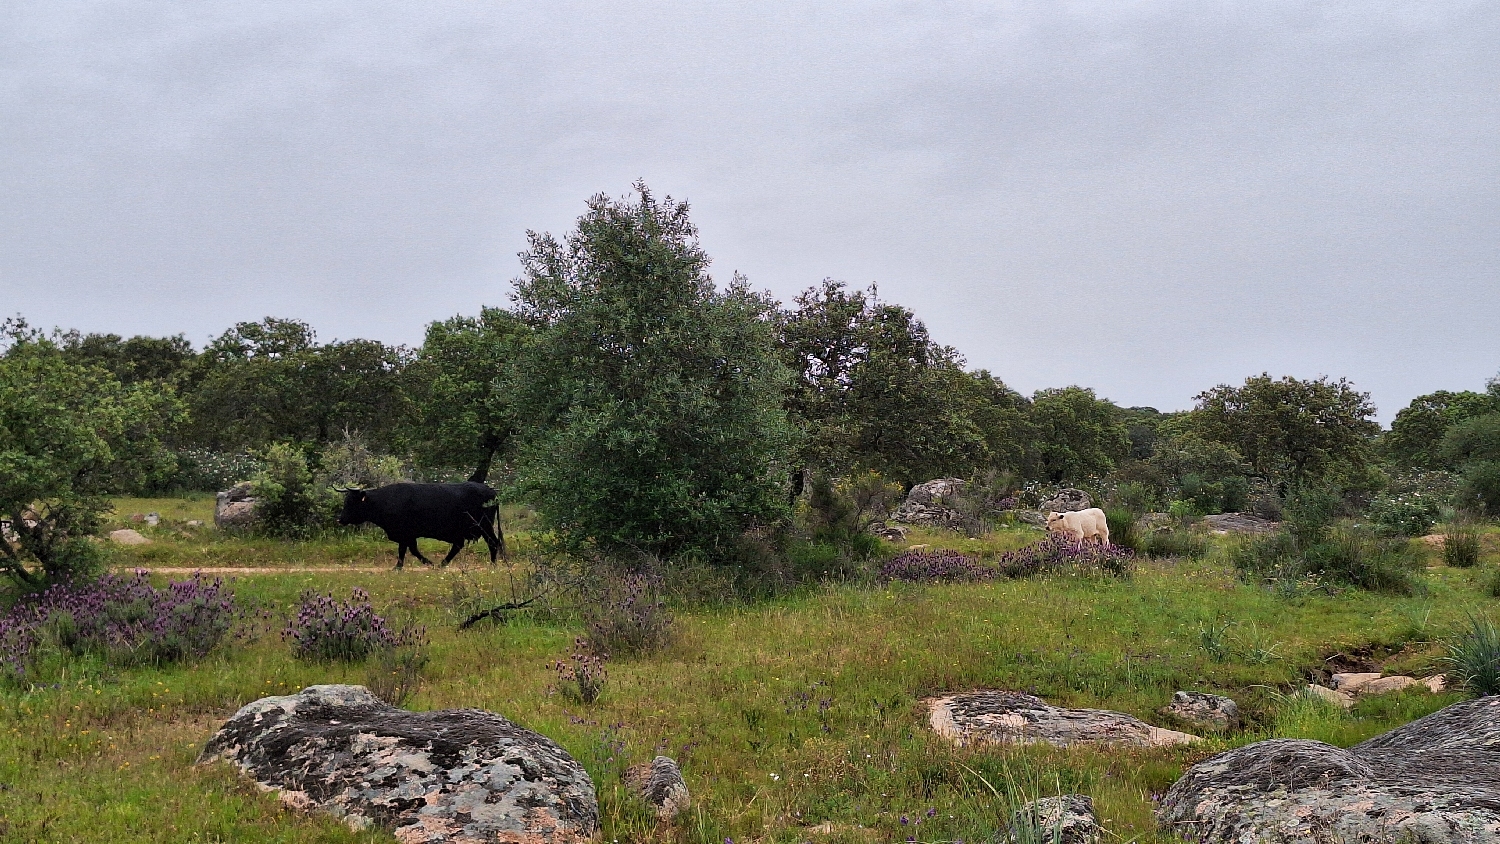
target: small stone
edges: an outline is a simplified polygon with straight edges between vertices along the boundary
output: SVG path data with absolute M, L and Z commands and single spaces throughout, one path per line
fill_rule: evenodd
M 1100 840 L 1101 831 L 1091 798 L 1085 795 L 1068 794 L 1031 801 L 1020 807 L 1012 816 L 1012 827 L 1006 837 L 1011 844 L 1029 844 L 1033 842 L 1045 842 L 1049 844 L 1095 844 Z
M 1423 678 L 1420 682 L 1428 688 L 1431 693 L 1438 693 L 1447 690 L 1448 686 L 1446 676 L 1440 674 Z
M 632 766 L 626 773 L 626 782 L 642 799 L 654 808 L 660 820 L 669 821 L 690 806 L 691 798 L 677 762 L 669 757 L 657 755 L 651 763 Z
M 1382 675 L 1380 672 L 1363 672 L 1361 673 L 1337 673 L 1332 675 L 1331 680 L 1332 688 L 1347 693 L 1356 693 L 1372 681 L 1380 679 Z
M 867 528 L 868 532 L 884 540 L 892 542 L 899 542 L 904 540 L 908 532 L 906 527 L 898 525 L 889 525 L 883 521 L 874 521 Z
M 200 528 L 204 526 L 204 521 L 200 520 L 190 520 L 185 523 L 185 527 L 194 528 Z
M 1352 695 L 1316 684 L 1309 684 L 1305 687 L 1305 691 L 1331 703 L 1346 709 L 1352 708 L 1354 702 Z
M 160 523 L 160 515 L 154 511 L 145 515 L 144 520 L 147 525 L 154 526 L 158 526 Z
M 1399 691 L 1418 684 L 1421 682 L 1411 676 L 1397 676 L 1383 677 L 1369 682 L 1360 687 L 1358 691 L 1359 694 L 1376 695 Z
M 1235 701 L 1227 697 L 1199 692 L 1178 691 L 1174 693 L 1172 704 L 1157 711 L 1161 714 L 1193 728 L 1214 732 L 1226 732 L 1238 728 L 1241 722 L 1239 709 Z
M 149 544 L 153 541 L 132 529 L 120 529 L 109 532 L 109 540 L 116 544 L 131 546 L 137 546 Z

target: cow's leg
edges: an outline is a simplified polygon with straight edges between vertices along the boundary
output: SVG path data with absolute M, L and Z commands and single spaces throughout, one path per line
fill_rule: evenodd
M 453 543 L 449 551 L 441 562 L 441 566 L 446 566 L 461 551 L 465 544 L 463 540 Z

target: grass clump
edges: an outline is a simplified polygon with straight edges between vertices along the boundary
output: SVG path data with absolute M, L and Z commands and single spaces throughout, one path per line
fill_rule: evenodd
M 1468 689 L 1478 697 L 1500 693 L 1500 633 L 1488 618 L 1472 615 L 1469 618 L 1469 628 L 1448 644 L 1448 655 L 1443 660 L 1450 668 L 1450 672 L 1459 685 Z
M 1445 530 L 1442 552 L 1443 561 L 1447 565 L 1460 568 L 1472 568 L 1479 563 L 1481 547 L 1480 531 L 1474 524 L 1458 521 L 1449 523 Z
M 1123 507 L 1112 507 L 1105 510 L 1106 519 L 1111 543 L 1122 548 L 1128 549 L 1133 553 L 1141 553 L 1141 534 L 1137 527 L 1135 515 L 1130 509 Z
M 1228 556 L 1245 579 L 1267 582 L 1274 585 L 1307 583 L 1340 584 L 1393 594 L 1414 594 L 1420 588 L 1415 573 L 1421 561 L 1405 539 L 1385 536 L 1369 528 L 1346 525 L 1311 531 L 1302 526 L 1256 538 L 1228 550 Z
M 649 572 L 628 572 L 623 574 L 605 573 L 584 589 L 583 621 L 588 641 L 599 652 L 634 655 L 657 651 L 670 643 L 675 631 L 674 620 L 663 596 L 660 578 Z

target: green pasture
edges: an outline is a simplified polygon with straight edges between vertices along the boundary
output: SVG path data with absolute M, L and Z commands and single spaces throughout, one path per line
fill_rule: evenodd
M 203 515 L 201 498 L 173 510 L 158 501 L 119 501 L 116 514 L 152 510 L 167 520 L 143 531 L 156 542 L 116 553 L 117 566 L 241 566 L 267 569 L 235 576 L 236 595 L 262 612 L 261 633 L 226 645 L 198 665 L 122 670 L 75 663 L 27 688 L 0 689 L 0 841 L 328 842 L 394 840 L 379 832 L 352 833 L 333 820 L 291 812 L 223 767 L 195 768 L 193 759 L 216 727 L 244 702 L 318 683 L 365 681 L 366 666 L 298 663 L 277 633 L 301 591 L 312 588 L 345 597 L 355 585 L 368 589 L 377 605 L 418 618 L 428 629 L 431 659 L 411 709 L 474 707 L 492 710 L 557 740 L 587 767 L 599 790 L 606 842 L 973 842 L 990 840 L 1004 815 L 1005 801 L 1072 790 L 1092 795 L 1113 841 L 1172 841 L 1154 830 L 1151 796 L 1165 791 L 1187 765 L 1220 749 L 1271 736 L 1310 737 L 1348 746 L 1460 699 L 1411 691 L 1362 701 L 1347 715 L 1290 694 L 1328 669 L 1359 666 L 1422 674 L 1437 670 L 1443 638 L 1495 603 L 1486 590 L 1496 556 L 1473 569 L 1449 569 L 1432 552 L 1420 595 L 1397 597 L 1361 592 L 1287 594 L 1241 583 L 1216 559 L 1145 561 L 1130 580 L 1067 574 L 992 583 L 933 586 L 845 584 L 812 587 L 770 602 L 717 609 L 678 607 L 676 642 L 651 656 L 612 660 L 602 698 L 587 706 L 561 695 L 550 661 L 566 654 L 581 628 L 564 605 L 459 632 L 456 596 L 485 590 L 502 598 L 527 562 L 527 531 L 511 528 L 522 550 L 512 570 L 467 551 L 456 566 L 390 572 L 394 547 L 377 534 L 342 534 L 304 544 L 240 538 L 180 526 Z M 1031 748 L 953 749 L 925 729 L 924 698 L 978 687 L 1025 690 L 1060 705 L 1111 708 L 1164 724 L 1155 712 L 1179 688 L 1234 696 L 1250 719 L 1246 731 L 1190 749 L 1102 750 Z M 621 785 L 624 768 L 658 753 L 678 759 L 693 795 L 693 808 L 670 825 L 659 825 Z M 992 556 L 1040 535 L 1009 528 L 977 541 L 933 531 L 911 540 Z

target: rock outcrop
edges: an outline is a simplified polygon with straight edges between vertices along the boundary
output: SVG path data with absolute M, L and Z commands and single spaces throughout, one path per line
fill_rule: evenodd
M 1097 844 L 1101 837 L 1101 830 L 1090 796 L 1076 794 L 1067 794 L 1032 801 L 1021 806 L 1011 817 L 1012 829 L 1006 837 L 1011 844 L 1031 844 L 1036 841 L 1051 844 Z
M 1203 522 L 1212 531 L 1223 534 L 1236 534 L 1257 535 L 1275 533 L 1280 527 L 1280 523 L 1268 520 L 1249 513 L 1222 513 L 1203 517 Z
M 937 527 L 951 527 L 960 521 L 960 514 L 949 505 L 962 489 L 964 480 L 956 478 L 940 478 L 914 486 L 900 506 L 892 513 L 891 521 L 906 524 Z
M 1118 745 L 1142 747 L 1172 746 L 1197 742 L 1202 739 L 1191 734 L 1155 727 L 1127 714 L 1105 710 L 1063 708 L 1051 706 L 1035 696 L 1016 692 L 988 690 L 941 697 L 929 701 L 929 723 L 934 731 L 960 746 L 1007 743 L 1045 743 L 1057 746 L 1084 745 Z
M 1037 508 L 1042 512 L 1070 512 L 1088 509 L 1094 506 L 1091 496 L 1087 492 L 1074 488 L 1065 488 L 1059 490 L 1050 498 L 1041 502 Z
M 586 771 L 557 744 L 494 713 L 471 709 L 413 713 L 384 704 L 362 686 L 319 685 L 293 695 L 264 698 L 243 706 L 210 740 L 198 761 L 226 760 L 238 766 L 264 787 L 279 790 L 282 802 L 292 807 L 328 811 L 356 830 L 375 825 L 391 830 L 400 844 L 572 844 L 591 840 L 600 826 L 594 787 Z
M 232 528 L 247 527 L 257 520 L 257 499 L 253 497 L 250 482 L 242 482 L 228 490 L 217 493 L 214 520 L 215 525 L 220 528 Z
M 1284 739 L 1263 741 L 1213 756 L 1193 766 L 1166 794 L 1157 812 L 1158 824 L 1202 844 L 1313 844 L 1317 842 L 1418 842 L 1425 844 L 1495 844 L 1500 841 L 1500 697 L 1488 697 L 1459 703 L 1346 750 L 1316 741 Z
M 1239 728 L 1241 721 L 1239 709 L 1235 701 L 1227 697 L 1205 693 L 1182 691 L 1176 691 L 1173 696 L 1172 703 L 1157 712 L 1162 715 L 1194 729 L 1213 732 L 1225 732 Z
M 688 789 L 675 760 L 665 756 L 656 756 L 651 763 L 632 766 L 626 773 L 626 782 L 645 802 L 653 807 L 661 820 L 670 820 L 690 806 L 691 800 Z

